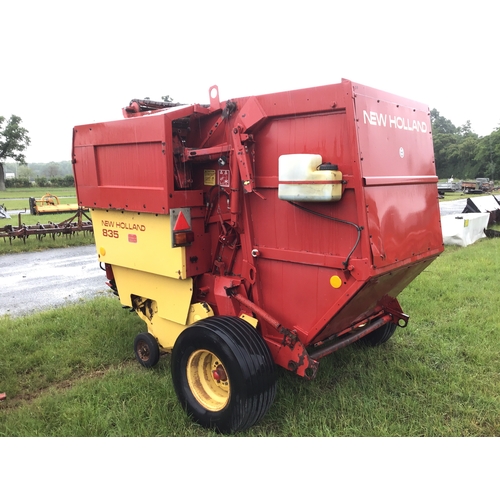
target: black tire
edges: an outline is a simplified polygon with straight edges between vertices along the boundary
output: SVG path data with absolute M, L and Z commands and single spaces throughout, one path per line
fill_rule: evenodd
M 150 368 L 154 366 L 158 363 L 160 356 L 159 346 L 157 340 L 149 333 L 140 333 L 135 337 L 134 344 L 134 350 L 137 361 L 143 366 L 147 368 Z
M 359 342 L 363 344 L 368 345 L 374 347 L 382 344 L 386 342 L 391 338 L 394 333 L 396 329 L 397 325 L 393 323 L 386 323 L 386 324 L 367 335 L 361 338 Z
M 222 316 L 201 320 L 184 330 L 175 343 L 172 354 L 171 366 L 173 382 L 177 396 L 182 406 L 194 421 L 207 428 L 213 428 L 223 433 L 233 433 L 249 428 L 263 418 L 274 401 L 276 393 L 275 365 L 268 347 L 255 328 L 240 318 Z

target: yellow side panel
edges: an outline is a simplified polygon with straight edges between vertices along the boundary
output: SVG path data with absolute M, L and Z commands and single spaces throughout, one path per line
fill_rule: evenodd
M 107 210 L 91 209 L 96 245 L 100 261 L 114 265 L 163 276 L 179 279 L 186 279 L 186 251 L 183 247 L 172 248 L 171 239 L 170 216 L 114 210 Z
M 180 280 L 136 270 L 113 265 L 112 269 L 116 282 L 121 303 L 128 306 L 132 307 L 131 295 L 135 295 L 156 301 L 158 309 L 158 316 L 165 319 L 184 325 L 186 324 L 191 302 L 193 291 L 193 284 L 191 278 Z
M 158 314 L 154 314 L 152 318 L 146 318 L 139 310 L 137 313 L 145 322 L 148 328 L 148 332 L 152 334 L 158 341 L 160 348 L 164 351 L 171 351 L 177 339 L 187 326 L 195 322 L 208 317 L 213 316 L 213 312 L 206 302 L 191 304 L 189 314 L 185 324 L 180 324 L 161 318 Z

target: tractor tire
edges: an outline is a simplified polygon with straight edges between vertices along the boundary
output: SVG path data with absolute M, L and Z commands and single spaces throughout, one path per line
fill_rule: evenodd
M 134 350 L 137 361 L 143 366 L 147 368 L 150 368 L 154 366 L 158 363 L 160 356 L 159 346 L 157 340 L 149 333 L 140 333 L 135 337 L 134 344 Z
M 396 329 L 397 325 L 393 323 L 386 323 L 386 324 L 367 335 L 359 340 L 359 343 L 374 347 L 382 344 L 386 342 L 391 338 L 394 333 Z
M 268 347 L 255 328 L 240 318 L 221 316 L 200 320 L 183 331 L 173 347 L 171 365 L 173 383 L 179 401 L 188 414 L 194 421 L 207 428 L 213 428 L 222 433 L 229 434 L 247 429 L 262 419 L 273 403 L 276 393 L 275 365 Z

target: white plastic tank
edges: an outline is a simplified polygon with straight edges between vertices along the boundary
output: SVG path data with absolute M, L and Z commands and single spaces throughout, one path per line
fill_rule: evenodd
M 323 164 L 322 156 L 315 154 L 288 154 L 279 157 L 279 174 L 278 195 L 279 199 L 287 201 L 308 202 L 320 202 L 339 201 L 342 196 L 342 174 L 335 165 L 327 164 Z

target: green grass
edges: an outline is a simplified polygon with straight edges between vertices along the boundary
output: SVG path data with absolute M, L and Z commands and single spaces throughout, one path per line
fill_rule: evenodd
M 19 198 L 26 198 L 32 197 L 39 198 L 48 193 L 58 196 L 76 196 L 76 191 L 75 187 L 52 187 L 47 187 L 16 188 L 9 188 L 4 191 L 0 191 L 0 204 L 2 204 L 4 200 Z
M 411 317 L 408 327 L 397 331 L 389 342 L 374 349 L 353 345 L 321 360 L 317 378 L 308 382 L 282 369 L 278 369 L 278 388 L 276 401 L 262 421 L 240 436 L 500 436 L 500 342 L 497 282 L 500 271 L 500 239 L 483 239 L 466 248 L 450 247 L 400 295 L 402 307 Z M 121 308 L 117 299 L 104 297 L 88 302 L 16 319 L 0 318 L 0 392 L 7 392 L 7 400 L 0 403 L 0 436 L 212 436 L 216 435 L 191 422 L 177 402 L 170 377 L 170 355 L 163 356 L 156 368 L 145 370 L 133 359 L 132 345 L 134 336 L 145 327 L 136 316 Z
M 463 192 L 459 191 L 460 192 L 446 193 L 444 194 L 444 198 L 439 199 L 440 202 L 445 201 L 454 201 L 459 199 L 463 199 L 465 200 L 468 198 L 472 198 L 482 196 L 499 195 L 499 191 L 497 190 L 490 193 L 474 194 L 464 194 Z
M 30 209 L 29 202 L 28 198 L 18 198 L 13 199 L 0 199 L 0 204 L 4 206 L 6 210 L 12 211 L 16 211 L 25 212 L 29 213 Z M 57 195 L 59 199 L 60 204 L 76 204 L 77 200 L 76 195 L 72 196 L 68 194 L 67 196 L 62 196 Z M 33 196 L 37 199 L 41 199 L 41 196 Z
M 26 210 L 29 214 L 29 198 L 32 197 L 39 199 L 46 194 L 49 193 L 60 198 L 60 203 L 76 203 L 76 191 L 75 187 L 33 187 L 31 188 L 10 188 L 5 191 L 0 191 L 0 205 L 4 205 L 7 210 Z

